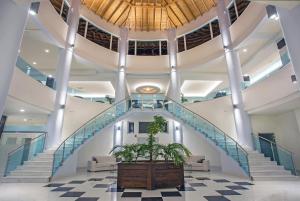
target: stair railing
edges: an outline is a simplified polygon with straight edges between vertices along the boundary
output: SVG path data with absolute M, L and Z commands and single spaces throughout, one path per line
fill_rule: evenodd
M 95 116 L 88 121 L 78 129 L 71 135 L 61 143 L 59 147 L 55 150 L 54 155 L 52 167 L 52 176 L 54 176 L 59 167 L 63 164 L 66 159 L 81 145 L 88 139 L 93 136 L 108 125 L 112 123 L 127 112 L 130 108 L 128 98 L 126 98 L 114 104 L 100 113 Z
M 263 154 L 267 157 L 271 157 L 272 162 L 273 161 L 276 161 L 278 165 L 282 165 L 286 170 L 291 171 L 291 172 L 293 175 L 297 175 L 297 172 L 294 163 L 294 153 L 290 151 L 284 147 L 270 140 L 260 136 L 252 134 L 254 145 L 255 150 L 256 150 Z M 266 153 L 264 151 L 262 147 L 262 146 L 269 147 L 270 147 L 271 151 L 271 155 L 269 155 Z
M 24 162 L 30 160 L 38 154 L 43 152 L 45 147 L 45 142 L 47 133 L 44 133 L 32 139 L 30 142 L 24 143 L 12 151 L 8 153 L 4 176 L 5 177 L 9 175 L 11 171 L 15 170 L 17 167 L 24 164 Z
M 192 127 L 197 131 L 198 131 L 214 142 L 218 146 L 222 149 L 237 162 L 247 175 L 250 177 L 250 171 L 247 151 L 235 140 L 224 132 L 222 130 L 212 123 L 191 110 L 187 108 L 183 105 L 175 101 L 168 97 L 166 97 L 164 105 L 165 110 L 166 110 L 172 114 L 176 117 L 180 119 L 185 123 Z

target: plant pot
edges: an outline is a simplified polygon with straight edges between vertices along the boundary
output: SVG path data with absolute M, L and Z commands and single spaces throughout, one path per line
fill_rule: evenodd
M 118 163 L 118 171 L 117 184 L 119 188 L 145 188 L 151 190 L 158 188 L 170 188 L 184 186 L 184 174 L 183 165 L 176 166 L 173 162 L 159 161 L 140 161 L 136 162 L 131 163 L 125 162 Z

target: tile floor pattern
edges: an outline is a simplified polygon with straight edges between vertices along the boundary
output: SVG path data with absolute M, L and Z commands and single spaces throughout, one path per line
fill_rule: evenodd
M 0 183 L 0 201 L 300 201 L 300 181 L 286 182 L 252 182 L 242 178 L 234 177 L 220 173 L 210 172 L 185 172 L 185 186 L 181 188 L 158 189 L 150 191 L 143 189 L 118 189 L 116 183 L 116 172 L 109 172 L 89 173 L 83 172 L 77 175 L 57 180 L 47 184 L 30 184 L 14 183 L 10 184 Z
M 232 196 L 240 196 L 254 184 L 246 181 L 231 181 L 221 178 L 216 178 L 212 179 L 208 177 L 203 177 L 188 175 L 185 176 L 185 186 L 181 187 L 165 189 L 160 189 L 149 191 L 142 189 L 129 189 L 117 188 L 116 179 L 116 175 L 109 175 L 99 178 L 92 177 L 85 180 L 74 180 L 64 183 L 51 183 L 44 186 L 45 188 L 49 188 L 51 192 L 61 192 L 60 197 L 65 198 L 72 198 L 76 201 L 98 201 L 105 200 L 104 197 L 108 194 L 114 193 L 118 196 L 120 201 L 124 200 L 125 201 L 129 200 L 136 201 L 162 201 L 167 200 L 178 201 L 189 200 L 188 197 L 195 197 L 202 198 L 202 200 L 213 201 L 230 201 Z M 112 171 L 110 174 L 115 174 Z

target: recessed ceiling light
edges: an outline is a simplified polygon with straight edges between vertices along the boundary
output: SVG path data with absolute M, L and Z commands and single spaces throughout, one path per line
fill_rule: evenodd
M 34 65 L 38 64 L 34 61 L 33 64 Z
M 43 50 L 46 52 L 44 53 L 49 53 L 51 51 L 48 49 Z
M 20 109 L 19 111 L 23 113 L 24 111 L 25 113 L 25 109 Z
M 35 11 L 30 9 L 29 12 L 30 15 L 36 15 L 36 12 Z
M 52 78 L 52 75 L 50 74 L 47 76 L 50 78 Z
M 247 52 L 248 51 L 245 47 L 243 50 L 243 52 Z
M 29 121 L 25 118 L 23 119 L 25 123 L 26 122 Z

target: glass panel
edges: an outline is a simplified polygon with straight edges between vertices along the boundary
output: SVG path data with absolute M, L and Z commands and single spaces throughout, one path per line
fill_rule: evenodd
M 221 34 L 220 33 L 220 32 L 218 19 L 215 20 L 211 22 L 211 23 L 213 35 L 213 37 L 215 37 Z
M 87 23 L 85 19 L 81 18 L 80 17 L 78 27 L 78 31 L 77 31 L 80 35 L 84 37 L 85 33 L 85 31 L 86 23 Z
M 137 41 L 137 55 L 146 56 L 154 56 L 159 55 L 159 41 Z
M 91 41 L 98 44 L 99 45 L 108 49 L 110 48 L 110 34 L 103 31 L 98 28 L 90 23 L 88 23 L 87 35 L 86 38 Z
M 210 29 L 208 24 L 195 31 L 186 35 L 186 45 L 187 49 L 190 49 L 200 45 L 210 40 L 211 38 Z
M 180 52 L 185 51 L 184 38 L 184 36 L 181 37 L 177 39 L 178 47 L 178 52 Z
M 167 41 L 161 41 L 161 55 L 167 55 L 168 54 L 168 50 Z
M 239 17 L 240 16 L 248 6 L 250 3 L 250 1 L 246 0 L 236 0 L 236 4 Z
M 67 22 L 68 13 L 69 11 L 69 7 L 67 3 L 65 1 L 64 3 L 62 13 L 62 17 L 65 22 Z
M 50 0 L 51 3 L 57 12 L 59 15 L 61 10 L 63 0 Z
M 45 138 L 45 134 L 42 134 L 35 138 L 30 140 L 28 143 L 25 143 L 13 151 L 8 154 L 7 162 L 5 172 L 5 176 L 9 175 L 10 172 L 14 170 L 19 166 L 24 164 L 25 161 L 30 160 L 34 157 L 39 153 L 43 152 L 44 148 Z
M 234 0 L 233 3 L 229 6 L 228 10 L 231 23 L 232 24 L 237 20 L 237 16 L 234 4 Z
M 129 41 L 128 44 L 128 55 L 135 55 L 135 41 Z
M 117 37 L 113 36 L 112 37 L 112 45 L 111 50 L 116 51 L 114 52 L 118 52 L 118 45 L 119 39 Z

